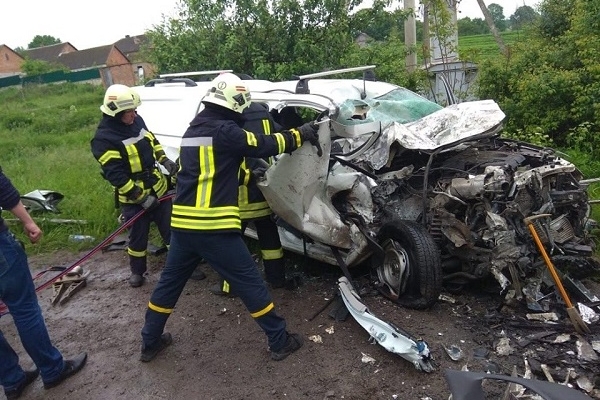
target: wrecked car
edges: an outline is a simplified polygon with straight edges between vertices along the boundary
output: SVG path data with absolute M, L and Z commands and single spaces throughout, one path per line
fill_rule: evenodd
M 436 302 L 442 290 L 457 292 L 474 283 L 492 279 L 497 283 L 499 292 L 512 292 L 532 309 L 546 309 L 542 302 L 551 285 L 544 286 L 546 269 L 524 222 L 524 218 L 542 213 L 546 216 L 536 219 L 536 227 L 556 266 L 564 272 L 571 270 L 577 278 L 598 269 L 591 232 L 594 227 L 587 190 L 588 183 L 574 164 L 561 157 L 555 150 L 501 137 L 504 113 L 493 100 L 472 101 L 443 107 L 403 87 L 373 80 L 373 65 L 301 76 L 294 80 L 280 82 L 246 79 L 254 101 L 266 104 L 278 123 L 286 129 L 318 118 L 322 156 L 311 146 L 304 146 L 293 153 L 279 156 L 262 177 L 259 186 L 277 218 L 284 249 L 341 267 L 344 272 L 358 265 L 371 264 L 376 289 L 402 306 L 424 310 Z M 189 122 L 199 110 L 209 82 L 196 82 L 175 73 L 136 88 L 143 100 L 139 111 L 172 158 L 176 160 L 179 141 Z M 333 79 L 328 76 L 361 71 L 363 79 Z M 245 234 L 257 238 L 250 228 Z

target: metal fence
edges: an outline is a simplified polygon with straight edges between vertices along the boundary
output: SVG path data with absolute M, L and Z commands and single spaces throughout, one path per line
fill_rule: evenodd
M 43 74 L 32 76 L 20 76 L 18 75 L 0 78 L 0 88 L 19 85 L 24 85 L 33 83 L 42 84 L 61 82 L 80 82 L 101 79 L 100 69 L 89 69 L 91 70 L 86 70 L 71 72 L 55 71 Z

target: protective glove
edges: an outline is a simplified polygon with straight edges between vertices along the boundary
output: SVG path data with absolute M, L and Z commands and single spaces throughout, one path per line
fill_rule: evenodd
M 143 198 L 139 204 L 147 211 L 157 208 L 160 204 L 157 197 L 153 195 L 148 195 Z
M 265 175 L 268 168 L 269 167 L 259 167 L 255 169 L 251 169 L 252 179 L 254 182 L 258 182 L 263 179 Z
M 250 171 L 251 177 L 249 182 L 257 182 L 261 180 L 264 176 L 267 170 L 270 166 L 268 162 L 263 159 L 251 158 L 246 158 L 246 166 Z
M 322 149 L 319 142 L 319 138 L 318 133 L 319 128 L 315 121 L 310 122 L 306 123 L 301 126 L 297 128 L 300 133 L 303 142 L 307 141 L 317 148 L 317 153 L 320 158 L 322 155 Z
M 174 176 L 178 173 L 179 168 L 178 164 L 171 160 L 167 158 L 162 163 L 163 166 L 167 171 L 170 176 Z
M 143 189 L 136 185 L 134 185 L 134 186 L 126 195 L 128 199 L 136 203 L 139 203 L 144 199 L 140 200 L 141 196 L 142 198 L 143 193 Z

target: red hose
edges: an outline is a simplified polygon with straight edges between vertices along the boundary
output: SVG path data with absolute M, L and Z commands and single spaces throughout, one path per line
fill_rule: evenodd
M 100 243 L 97 245 L 86 254 L 57 275 L 36 287 L 36 293 L 46 288 L 76 267 L 86 261 L 102 248 L 108 244 L 123 231 L 129 227 L 147 211 L 143 209 L 127 221 Z M 170 193 L 159 198 L 159 202 L 174 198 L 174 194 Z M 42 271 L 33 278 L 34 280 L 47 271 Z

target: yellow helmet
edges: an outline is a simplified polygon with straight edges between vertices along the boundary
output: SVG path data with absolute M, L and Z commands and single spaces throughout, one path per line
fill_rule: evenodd
M 100 107 L 100 109 L 103 113 L 113 117 L 120 112 L 137 108 L 141 103 L 139 96 L 132 89 L 125 85 L 119 84 L 112 84 L 106 91 L 103 103 Z
M 134 103 L 135 108 L 139 107 L 142 103 L 139 93 L 132 88 L 130 88 L 131 92 L 133 97 Z
M 206 95 L 202 100 L 203 102 L 216 104 L 234 111 L 240 113 L 251 104 L 251 96 L 247 86 L 237 75 L 230 73 L 223 73 L 218 76 L 212 81 L 211 86 Z

